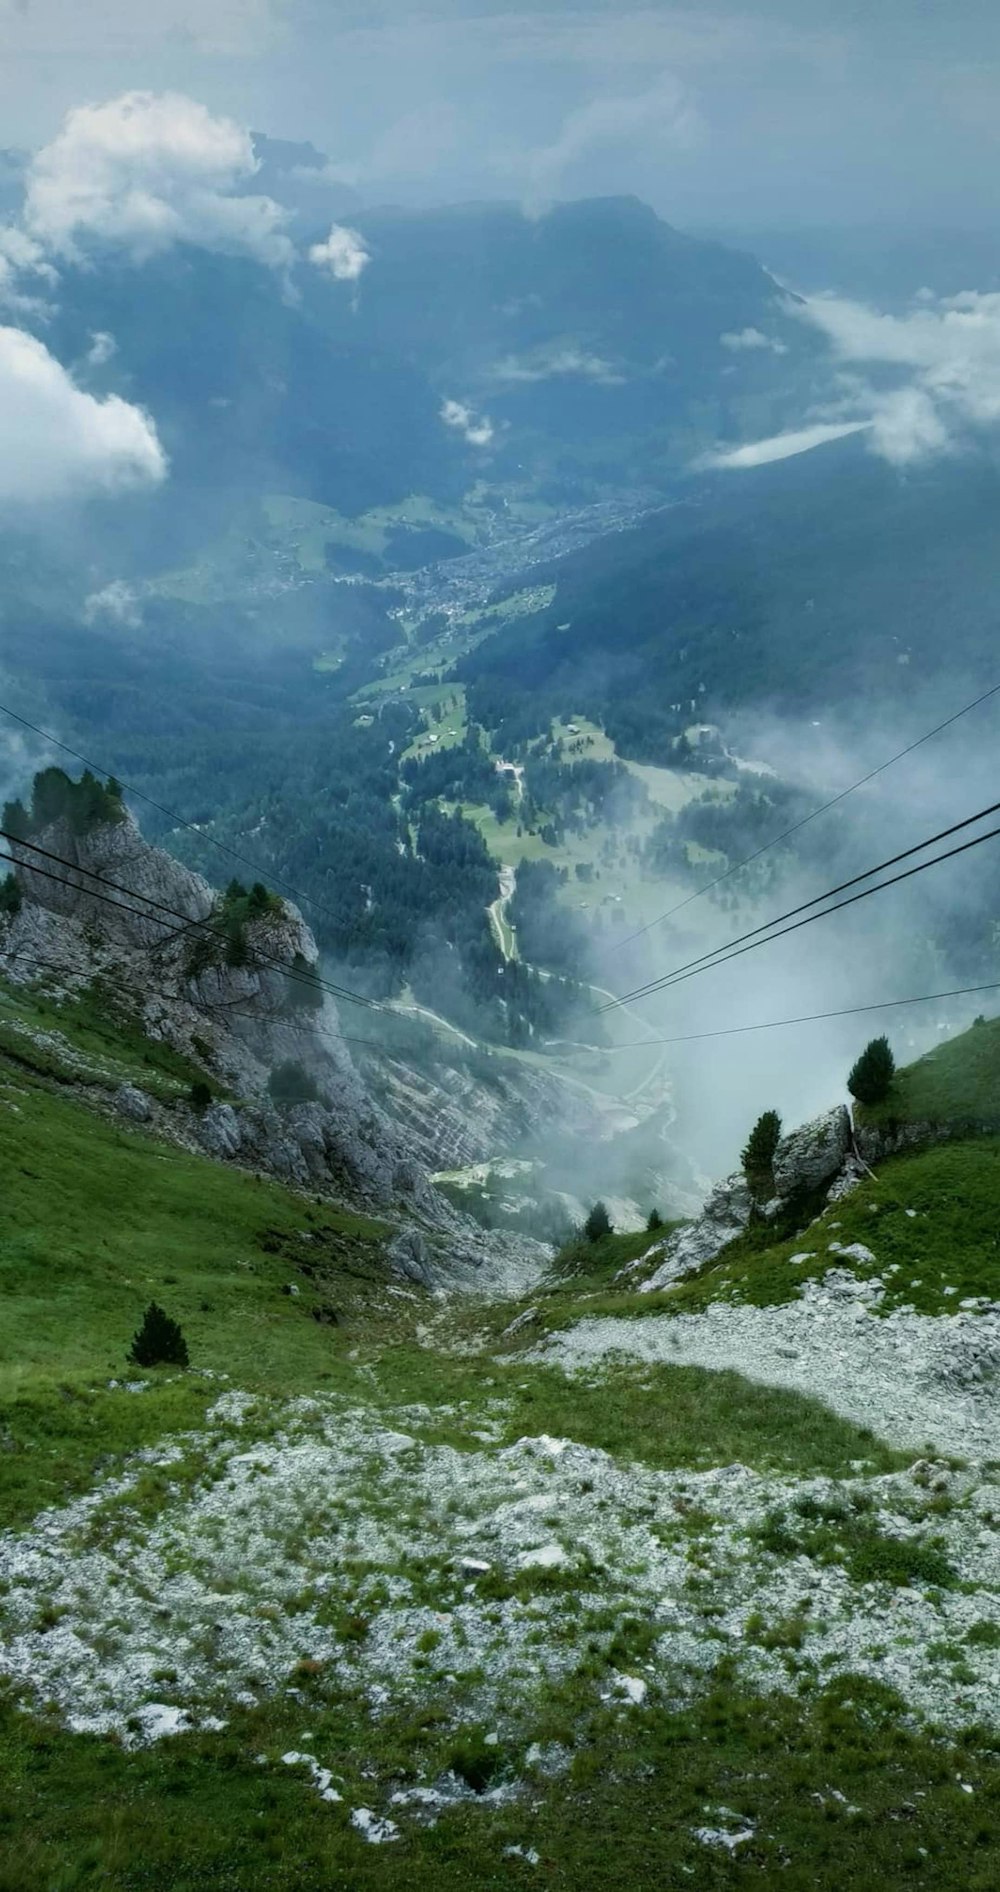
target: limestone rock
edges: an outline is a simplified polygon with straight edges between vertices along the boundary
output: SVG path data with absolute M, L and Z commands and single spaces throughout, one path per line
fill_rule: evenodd
M 207 1153 L 215 1157 L 233 1158 L 241 1148 L 241 1135 L 239 1119 L 233 1107 L 225 1103 L 217 1103 L 210 1106 L 199 1118 L 197 1128 L 198 1139 Z
M 715 1186 L 707 1198 L 701 1215 L 693 1222 L 674 1232 L 658 1249 L 662 1259 L 652 1275 L 639 1287 L 642 1293 L 667 1286 L 704 1266 L 747 1227 L 754 1206 L 751 1191 L 743 1172 L 736 1172 Z
M 117 1113 L 127 1120 L 138 1123 L 144 1123 L 150 1121 L 153 1115 L 152 1101 L 143 1090 L 129 1083 L 123 1083 L 115 1094 L 114 1102 Z
M 410 1227 L 400 1231 L 387 1250 L 387 1259 L 394 1270 L 406 1279 L 423 1286 L 432 1285 L 433 1271 L 431 1266 L 426 1242 L 420 1232 Z
M 775 1187 L 779 1196 L 788 1197 L 800 1189 L 814 1190 L 835 1176 L 842 1167 L 852 1145 L 851 1121 L 846 1106 L 840 1105 L 787 1134 L 779 1142 L 773 1161 Z

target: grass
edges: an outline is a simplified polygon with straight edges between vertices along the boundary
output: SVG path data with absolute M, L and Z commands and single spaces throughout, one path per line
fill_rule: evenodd
M 710 1892 L 747 1883 L 778 1884 L 792 1892 L 864 1892 L 913 1885 L 934 1892 L 994 1892 L 1000 1821 L 1000 1760 L 986 1741 L 938 1742 L 905 1726 L 896 1697 L 877 1683 L 848 1678 L 803 1698 L 757 1697 L 735 1687 L 723 1664 L 704 1698 L 668 1709 L 587 1704 L 578 1685 L 553 1690 L 545 1713 L 543 1739 L 571 1741 L 575 1754 L 567 1774 L 498 1808 L 479 1804 L 481 1787 L 526 1774 L 522 1745 L 508 1739 L 492 1747 L 478 1726 L 452 1731 L 429 1712 L 384 1716 L 374 1737 L 356 1703 L 317 1692 L 301 1677 L 301 1700 L 234 1712 L 222 1735 L 189 1735 L 137 1753 L 0 1710 L 0 1887 L 3 1892 L 210 1892 L 357 1892 L 405 1886 L 415 1892 L 481 1892 L 535 1881 L 574 1892 L 586 1887 L 656 1892 L 693 1885 Z M 400 1787 L 451 1765 L 474 1788 L 471 1797 L 428 1829 L 404 1821 L 397 1844 L 370 1847 L 349 1826 L 350 1806 L 384 1806 L 371 1776 L 373 1745 L 383 1780 Z M 282 1765 L 280 1755 L 303 1747 L 334 1769 L 342 1804 L 322 1804 L 302 1768 Z M 752 1832 L 734 1852 L 698 1839 L 698 1829 Z M 539 1855 L 538 1871 L 506 1850 L 513 1845 Z
M 90 1485 L 96 1471 L 115 1456 L 198 1420 L 218 1383 L 157 1370 L 142 1396 L 108 1391 L 107 1379 L 144 1377 L 127 1365 L 127 1350 L 147 1302 L 156 1297 L 183 1326 L 194 1366 L 232 1374 L 237 1385 L 287 1393 L 336 1379 L 355 1319 L 363 1323 L 382 1299 L 381 1225 L 326 1205 L 316 1206 L 286 1190 L 119 1128 L 0 1061 L 5 1230 L 0 1256 L 0 1439 L 0 1516 L 11 1523 Z M 312 1306 L 330 1300 L 348 1317 L 345 1329 L 332 1329 L 311 1319 Z M 320 1271 L 311 1281 L 300 1272 L 303 1260 Z M 289 1282 L 300 1286 L 298 1297 L 280 1291 Z
M 842 1500 L 822 1506 L 807 1497 L 789 1514 L 773 1514 L 755 1535 L 763 1548 L 782 1559 L 806 1556 L 816 1562 L 841 1566 L 855 1583 L 883 1583 L 895 1588 L 922 1584 L 946 1590 L 955 1586 L 956 1575 L 934 1537 L 887 1535 L 847 1493 Z
M 420 1709 L 390 1700 L 378 1714 L 304 1649 L 282 1688 L 257 1708 L 227 1707 L 225 1728 L 127 1752 L 116 1741 L 66 1733 L 48 1713 L 24 1714 L 0 1691 L 0 1892 L 393 1892 L 493 1892 L 523 1879 L 562 1888 L 732 1888 L 752 1879 L 800 1892 L 913 1885 L 941 1892 L 994 1892 L 1000 1824 L 1000 1753 L 982 1729 L 948 1742 L 917 1731 L 889 1690 L 852 1675 L 827 1686 L 800 1654 L 804 1625 L 794 1612 L 758 1628 L 761 1647 L 789 1652 L 799 1692 L 759 1697 L 738 1684 L 724 1657 L 704 1693 L 625 1707 L 607 1686 L 614 1669 L 641 1670 L 658 1628 L 605 1610 L 595 1598 L 588 1663 L 570 1681 L 542 1683 L 523 1709 L 505 1708 L 494 1729 L 462 1714 L 462 1692 L 446 1680 Z M 193 1364 L 269 1396 L 272 1424 L 287 1394 L 331 1389 L 372 1408 L 408 1431 L 476 1453 L 486 1418 L 500 1446 L 544 1431 L 655 1467 L 699 1469 L 736 1462 L 789 1475 L 844 1474 L 861 1459 L 878 1473 L 907 1461 L 811 1400 L 701 1369 L 618 1364 L 576 1378 L 495 1349 L 515 1306 L 435 1306 L 387 1294 L 380 1224 L 156 1142 L 88 1110 L 49 1074 L 0 1058 L 0 1117 L 5 1219 L 0 1255 L 0 1517 L 14 1526 L 78 1491 L 138 1447 L 198 1426 L 220 1381 L 154 1369 L 142 1394 L 108 1389 L 108 1380 L 135 1377 L 125 1353 L 146 1302 L 155 1296 L 184 1326 Z M 879 1259 L 922 1254 L 929 1298 L 945 1309 L 944 1284 L 982 1282 L 1000 1265 L 995 1219 L 1000 1140 L 949 1144 L 895 1161 L 817 1225 L 825 1240 L 867 1239 Z M 786 1257 L 820 1241 L 758 1232 L 671 1298 L 617 1293 L 610 1277 L 654 1239 L 645 1231 L 570 1250 L 523 1337 L 529 1345 L 547 1325 L 624 1301 L 635 1314 L 711 1291 L 778 1300 L 801 1275 Z M 948 1586 L 953 1575 L 935 1540 L 931 1499 L 906 1539 L 885 1536 L 847 1491 L 843 1507 L 792 1503 L 765 1524 L 760 1551 L 844 1563 L 856 1582 Z M 539 1611 L 539 1640 L 559 1636 L 565 1575 L 556 1570 L 490 1575 L 500 1610 L 511 1593 Z M 451 1770 L 467 1783 L 468 1797 L 428 1827 L 392 1807 L 390 1794 Z M 177 1466 L 146 1469 L 126 1504 L 145 1518 L 205 1470 L 197 1447 Z M 74 1018 L 86 1054 L 128 1065 L 144 1051 L 104 1022 Z M 396 1844 L 368 1846 L 349 1821 L 359 1805 L 400 1820 Z M 571 1760 L 561 1777 L 541 1780 L 525 1755 L 528 1741 L 561 1743 Z M 332 1768 L 343 1801 L 324 1804 L 293 1750 Z M 424 1617 L 412 1655 L 433 1679 L 441 1639 Z M 743 1825 L 751 1836 L 731 1853 L 696 1832 Z M 525 1789 L 507 1804 L 484 1803 L 492 1786 L 521 1781 Z M 995 1624 L 970 1627 L 969 1648 L 995 1646 Z M 121 1508 L 112 1500 L 90 1528 L 115 1531 Z M 342 1324 L 322 1327 L 311 1316 L 316 1304 L 334 1305 Z M 343 1637 L 365 1638 L 362 1613 L 344 1618 Z
M 930 1053 L 897 1072 L 888 1097 L 879 1105 L 858 1107 L 859 1122 L 886 1126 L 926 1121 L 939 1125 L 1000 1129 L 1000 1018 L 979 1021 L 962 1034 L 934 1048 Z
M 150 1040 L 120 999 L 97 983 L 76 998 L 55 1000 L 47 995 L 43 985 L 18 989 L 0 981 L 0 1050 L 57 1080 L 117 1085 L 129 1081 L 166 1101 L 172 1101 L 195 1081 L 205 1079 L 205 1070 L 160 1041 Z M 53 1036 L 53 1042 L 43 1047 L 31 1041 L 42 1033 Z M 78 1055 L 67 1057 L 65 1047 Z
M 834 1475 L 846 1474 L 859 1459 L 887 1472 L 912 1459 L 878 1443 L 871 1432 L 839 1418 L 825 1406 L 804 1396 L 754 1384 L 736 1373 L 632 1363 L 606 1365 L 587 1378 L 514 1358 L 511 1362 L 493 1359 L 488 1383 L 491 1397 L 500 1403 L 497 1442 L 502 1446 L 529 1434 L 568 1437 L 621 1459 L 663 1469 L 694 1468 L 741 1463 L 762 1471 Z M 483 1401 L 483 1360 L 479 1355 L 450 1354 L 401 1341 L 387 1348 L 371 1348 L 365 1356 L 373 1371 L 370 1396 L 391 1412 L 402 1400 L 432 1407 L 428 1420 L 407 1420 L 408 1428 L 426 1438 L 470 1450 L 480 1449 L 471 1432 Z

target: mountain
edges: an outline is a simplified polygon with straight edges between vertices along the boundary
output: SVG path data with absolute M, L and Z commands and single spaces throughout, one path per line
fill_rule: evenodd
M 95 332 L 114 337 L 115 355 L 88 377 L 148 407 L 172 456 L 173 480 L 157 505 L 170 513 L 194 493 L 235 500 L 268 490 L 294 493 L 354 516 L 418 493 L 452 505 L 479 476 L 558 502 L 672 481 L 698 447 L 775 431 L 830 380 L 824 343 L 794 315 L 794 304 L 753 259 L 675 232 L 636 200 L 608 199 L 559 206 L 536 220 L 504 205 L 463 206 L 442 211 L 363 210 L 350 214 L 370 259 L 356 282 L 341 282 L 306 261 L 289 282 L 251 262 L 184 247 L 137 265 L 107 255 L 99 268 L 65 269 L 57 309 L 46 317 L 45 338 L 64 360 L 84 362 Z M 265 167 L 289 168 L 290 157 L 266 144 Z M 291 169 L 322 177 L 315 164 L 297 161 Z M 441 416 L 447 401 L 457 404 L 450 426 Z
M 693 480 L 687 495 L 633 530 L 597 541 L 548 570 L 555 592 L 545 611 L 508 625 L 460 661 L 474 711 L 489 726 L 527 706 L 538 721 L 569 709 L 597 718 L 626 753 L 646 761 L 669 761 L 674 741 L 693 720 L 760 703 L 803 716 L 859 699 L 920 705 L 948 678 L 958 697 L 967 681 L 982 687 L 993 680 L 994 576 L 1000 549 L 1000 470 L 990 454 L 901 473 L 879 461 L 854 437 L 780 463 Z

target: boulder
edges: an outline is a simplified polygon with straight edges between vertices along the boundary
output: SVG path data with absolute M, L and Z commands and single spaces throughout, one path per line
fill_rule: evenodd
M 233 1107 L 225 1103 L 217 1103 L 210 1106 L 198 1119 L 197 1128 L 198 1139 L 208 1154 L 223 1158 L 232 1158 L 239 1152 L 242 1140 L 239 1119 Z
M 742 1172 L 737 1172 L 715 1185 L 707 1198 L 701 1215 L 693 1222 L 674 1232 L 658 1249 L 661 1259 L 653 1274 L 641 1284 L 640 1291 L 647 1292 L 667 1286 L 702 1267 L 745 1230 L 751 1218 L 753 1199 L 749 1184 Z
M 845 1106 L 840 1105 L 794 1130 L 780 1140 L 773 1161 L 774 1186 L 779 1197 L 787 1197 L 799 1190 L 816 1190 L 831 1179 L 841 1170 L 853 1144 L 850 1117 Z
M 409 1228 L 400 1231 L 386 1250 L 387 1259 L 394 1271 L 406 1279 L 423 1286 L 432 1286 L 433 1275 L 426 1243 L 422 1235 L 415 1229 Z
M 126 1082 L 116 1092 L 114 1100 L 115 1108 L 119 1115 L 129 1121 L 143 1123 L 150 1121 L 153 1115 L 152 1101 L 143 1090 Z

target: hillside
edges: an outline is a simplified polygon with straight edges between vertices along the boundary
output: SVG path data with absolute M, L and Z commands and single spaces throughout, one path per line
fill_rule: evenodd
M 996 1464 L 1000 1461 L 993 1383 L 1000 1347 L 995 1271 L 996 1139 L 957 1141 L 895 1157 L 789 1239 L 748 1238 L 664 1294 L 601 1289 L 641 1241 L 596 1243 L 587 1278 L 559 1265 L 529 1300 L 444 1301 L 386 1271 L 386 1225 L 240 1173 L 87 1105 L 57 1046 L 166 1087 L 183 1082 L 153 1043 L 53 1017 L 47 1045 L 12 1017 L 0 1041 L 5 1191 L 13 1212 L 3 1246 L 0 1594 L 0 1882 L 25 1892 L 91 1880 L 127 1892 L 180 1881 L 238 1888 L 490 1886 L 541 1871 L 553 1885 L 736 1885 L 751 1870 L 800 1888 L 903 1882 L 987 1892 L 1000 1801 Z M 191 1368 L 130 1366 L 128 1340 L 152 1297 L 182 1322 Z M 953 1074 L 996 1036 L 980 1026 L 948 1047 Z
M 987 678 L 997 539 L 997 471 L 988 460 L 898 473 L 851 439 L 773 466 L 701 477 L 681 499 L 634 529 L 572 554 L 546 574 L 557 586 L 548 610 L 509 624 L 459 662 L 473 714 L 492 727 L 500 716 L 592 715 L 630 758 L 665 763 L 689 723 L 759 704 L 797 716 L 848 712 L 859 692 L 883 704 L 922 703 L 943 678 Z

